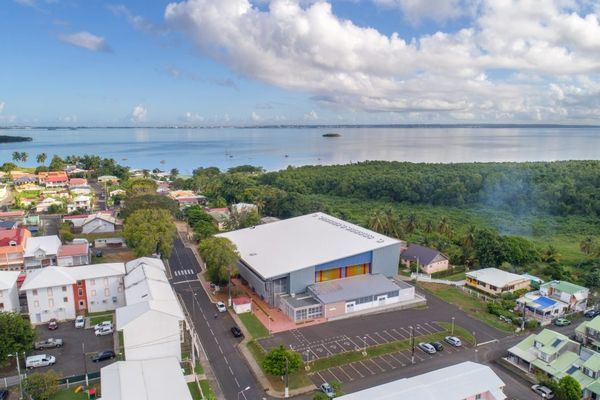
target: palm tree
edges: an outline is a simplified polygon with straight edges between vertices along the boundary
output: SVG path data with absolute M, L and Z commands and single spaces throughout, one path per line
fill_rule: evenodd
M 423 228 L 425 233 L 429 233 L 433 232 L 434 226 L 433 227 L 433 222 L 431 219 L 427 219 L 425 223 L 424 228 Z
M 444 217 L 441 218 L 439 223 L 438 228 L 439 233 L 443 234 L 447 234 L 450 228 L 449 225 L 448 218 L 444 216 Z
M 541 252 L 540 257 L 541 261 L 549 264 L 558 263 L 560 260 L 561 256 L 560 254 L 554 246 L 550 245 L 548 247 Z
M 582 252 L 586 255 L 591 255 L 594 250 L 595 245 L 594 240 L 592 237 L 588 236 L 580 243 L 580 248 Z
M 23 162 L 27 162 L 28 158 L 28 153 L 26 152 L 21 152 L 20 155 L 20 157 Z
M 412 233 L 417 229 L 418 225 L 418 223 L 417 218 L 415 214 L 410 214 L 407 219 L 407 221 L 405 225 L 405 229 L 407 233 Z
M 144 178 L 148 178 L 150 175 L 150 171 L 147 169 L 143 169 L 143 174 Z
M 391 208 L 387 208 L 384 212 L 385 230 L 385 234 L 389 235 L 393 237 L 400 238 L 402 235 L 402 229 L 400 219 L 397 213 Z
M 380 210 L 376 210 L 378 211 L 373 212 L 369 218 L 367 224 L 369 229 L 381 233 L 385 233 L 387 224 L 386 225 L 385 214 Z
M 466 233 L 462 240 L 462 243 L 465 248 L 470 249 L 472 248 L 475 241 L 476 233 L 476 229 L 477 229 L 474 225 L 470 225 L 468 228 Z
M 22 161 L 21 160 L 21 153 L 16 151 L 12 153 L 12 160 L 16 162 Z
M 44 165 L 46 160 L 47 160 L 47 154 L 45 153 L 41 153 L 37 155 L 36 158 L 37 163 Z

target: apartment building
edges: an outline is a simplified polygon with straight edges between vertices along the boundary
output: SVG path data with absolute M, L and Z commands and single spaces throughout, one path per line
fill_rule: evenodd
M 18 229 L 0 230 L 0 270 L 22 270 L 24 265 L 24 252 L 27 241 L 31 236 L 31 232 L 24 228 L 16 228 Z

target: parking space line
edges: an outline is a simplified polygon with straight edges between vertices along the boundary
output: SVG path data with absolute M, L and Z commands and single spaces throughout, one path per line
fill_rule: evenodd
M 419 352 L 422 350 L 415 350 L 415 357 L 421 361 L 424 361 L 425 359 L 426 358 L 422 358 L 418 353 Z
M 367 359 L 370 361 L 378 367 L 381 371 L 381 372 L 385 372 L 385 369 L 383 368 L 377 363 L 375 361 L 373 358 L 369 358 L 371 359 Z
M 347 378 L 351 381 L 355 380 L 349 375 L 348 375 L 344 369 L 338 366 L 337 368 L 342 371 L 343 374 L 346 375 Z
M 370 375 L 375 375 L 375 372 L 374 372 L 366 366 L 362 360 L 358 362 L 360 363 L 360 364 L 372 374 Z
M 393 359 L 404 367 L 407 364 L 405 364 L 394 356 L 392 353 L 387 354 Z
M 388 365 L 391 369 L 395 369 L 397 367 L 393 365 L 386 360 L 384 360 L 386 359 L 382 356 L 377 357 L 380 359 Z
M 380 343 L 368 334 L 367 334 L 364 336 L 370 339 L 374 342 L 375 342 L 376 345 L 379 345 Z
M 329 368 L 327 371 L 333 376 L 336 381 L 341 382 L 343 382 L 333 373 L 332 368 Z
M 406 332 L 407 337 L 410 338 L 411 336 L 411 332 L 406 329 L 402 327 L 398 328 L 402 330 L 405 332 Z
M 440 332 L 442 330 L 439 327 L 432 325 L 428 323 L 425 323 L 425 325 L 426 325 L 432 329 L 436 332 Z
M 404 339 L 409 338 L 405 336 L 399 332 L 394 328 L 391 330 L 395 333 L 399 336 L 400 336 L 401 339 Z
M 389 339 L 387 339 L 382 336 L 377 332 L 373 333 L 383 340 L 384 344 L 385 343 L 389 342 Z
M 351 342 L 354 346 L 355 349 L 359 349 L 360 347 L 356 345 L 356 344 L 352 339 L 351 341 L 350 337 L 346 336 L 346 339 Z
M 320 373 L 319 371 L 316 372 L 317 374 L 320 378 L 322 382 L 327 382 Z
M 361 378 L 364 378 L 364 375 L 354 367 L 354 365 L 353 364 L 355 363 L 349 363 L 351 364 L 347 364 L 350 366 L 356 371 Z
M 330 355 L 333 355 L 333 353 L 329 351 L 325 345 L 321 344 L 320 346 L 324 348 Z
M 381 332 L 392 338 L 392 341 L 396 341 L 399 340 L 392 335 L 386 330 L 384 330 Z
M 420 328 L 429 334 L 433 334 L 438 332 L 437 331 L 436 329 L 432 329 L 432 327 L 428 326 L 430 327 L 425 326 L 428 324 L 423 324 L 425 325 L 421 325 Z
M 411 363 L 411 359 L 408 355 L 404 354 L 401 350 L 400 352 L 395 353 L 399 355 L 400 355 L 405 358 L 406 358 L 407 362 L 410 363 Z

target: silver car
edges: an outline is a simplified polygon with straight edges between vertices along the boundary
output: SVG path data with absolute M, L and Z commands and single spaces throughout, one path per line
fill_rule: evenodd
M 320 390 L 329 398 L 334 398 L 335 396 L 335 392 L 331 385 L 328 383 L 324 383 L 320 385 Z
M 461 341 L 458 337 L 452 336 L 446 336 L 444 339 L 446 342 L 455 347 L 458 347 L 462 346 L 462 342 Z
M 554 394 L 551 389 L 545 386 L 537 384 L 535 384 L 531 386 L 532 391 L 541 396 L 542 398 L 547 399 L 552 399 L 554 398 Z
M 429 354 L 435 354 L 436 352 L 436 350 L 434 346 L 428 343 L 426 343 L 422 342 L 418 344 L 418 347 L 423 351 Z

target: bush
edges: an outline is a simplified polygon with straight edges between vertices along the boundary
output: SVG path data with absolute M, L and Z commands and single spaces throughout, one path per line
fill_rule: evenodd
M 286 367 L 286 358 L 287 360 L 287 370 L 289 375 L 299 370 L 302 364 L 302 359 L 299 353 L 287 349 L 282 346 L 280 346 L 271 350 L 265 357 L 262 364 L 263 370 L 267 373 L 274 376 L 281 376 L 285 375 Z
M 466 267 L 462 266 L 456 266 L 443 271 L 436 272 L 432 274 L 431 273 L 431 277 L 435 279 L 439 279 L 456 274 L 461 273 L 466 271 Z

